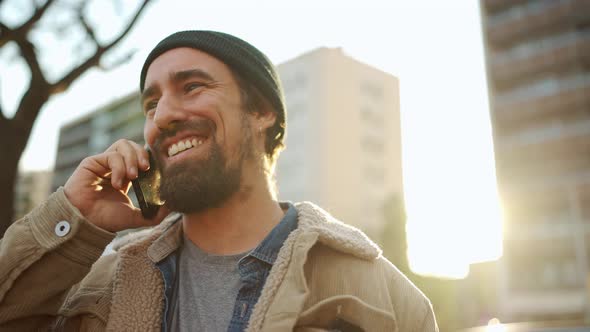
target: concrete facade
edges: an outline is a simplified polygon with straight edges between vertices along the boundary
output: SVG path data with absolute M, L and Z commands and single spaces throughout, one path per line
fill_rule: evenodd
M 588 281 L 590 256 L 590 127 L 590 2 L 583 0 L 533 1 L 481 0 L 481 7 L 495 146 L 497 177 L 505 215 L 504 256 L 500 261 L 498 302 L 501 319 L 505 321 L 553 319 L 579 319 L 589 315 Z
M 383 204 L 390 195 L 402 195 L 401 148 L 401 137 L 399 103 L 399 83 L 397 78 L 360 62 L 346 55 L 338 48 L 319 48 L 279 65 L 279 72 L 284 84 L 288 113 L 286 147 L 279 159 L 277 169 L 277 181 L 281 199 L 297 201 L 302 200 L 314 201 L 345 222 L 359 227 L 373 235 L 378 235 L 383 227 Z

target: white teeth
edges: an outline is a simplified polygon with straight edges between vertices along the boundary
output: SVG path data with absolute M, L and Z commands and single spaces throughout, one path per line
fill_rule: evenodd
M 194 147 L 203 143 L 203 139 L 200 139 L 194 138 L 190 140 L 182 141 L 178 142 L 169 147 L 168 152 L 169 157 L 171 157 L 184 150 Z
M 185 145 L 183 141 L 181 141 L 177 143 L 178 145 L 179 152 L 182 151 L 183 151 L 187 149 L 187 146 Z
M 178 154 L 178 146 L 175 144 L 174 144 L 169 148 L 168 153 L 169 157 L 170 157 L 176 154 L 177 152 Z

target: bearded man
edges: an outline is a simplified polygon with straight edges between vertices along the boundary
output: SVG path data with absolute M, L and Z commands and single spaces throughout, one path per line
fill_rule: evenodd
M 141 331 L 438 331 L 429 300 L 381 255 L 381 250 L 359 230 L 341 223 L 313 203 L 278 202 L 273 180 L 275 163 L 283 146 L 286 124 L 284 97 L 276 69 L 266 56 L 250 44 L 234 36 L 214 31 L 183 31 L 170 35 L 159 43 L 147 57 L 140 75 L 141 102 L 145 117 L 144 138 L 156 162 L 150 166 L 147 150 L 130 140 L 118 140 L 103 153 L 84 159 L 65 185 L 40 206 L 10 227 L 0 244 L 0 330 Z M 146 220 L 127 196 L 131 181 L 151 166 L 161 171 L 160 195 L 165 203 L 154 217 Z M 117 241 L 114 253 L 100 256 L 117 232 L 144 226 L 153 226 Z

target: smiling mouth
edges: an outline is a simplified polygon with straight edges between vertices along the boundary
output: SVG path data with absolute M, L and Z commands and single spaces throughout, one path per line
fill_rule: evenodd
M 206 138 L 202 137 L 192 137 L 190 138 L 184 139 L 172 145 L 168 148 L 168 157 L 172 157 L 181 153 L 182 152 L 192 149 L 201 145 L 206 141 Z

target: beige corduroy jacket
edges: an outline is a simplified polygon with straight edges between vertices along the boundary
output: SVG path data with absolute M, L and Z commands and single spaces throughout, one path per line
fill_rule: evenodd
M 139 232 L 115 246 L 116 252 L 100 256 L 115 236 L 88 223 L 69 202 L 60 188 L 43 204 L 11 226 L 0 243 L 0 331 L 35 331 L 39 330 L 80 331 L 160 331 L 163 310 L 164 292 L 163 279 L 155 264 L 176 250 L 181 240 L 181 223 L 172 218 L 151 229 Z M 430 301 L 382 255 L 380 249 L 360 231 L 336 220 L 320 208 L 310 203 L 300 203 L 295 206 L 298 211 L 298 228 L 289 235 L 278 255 L 249 321 L 248 331 L 326 331 L 339 321 L 359 327 L 364 331 L 438 331 Z M 60 221 L 67 221 L 67 227 L 57 226 Z

